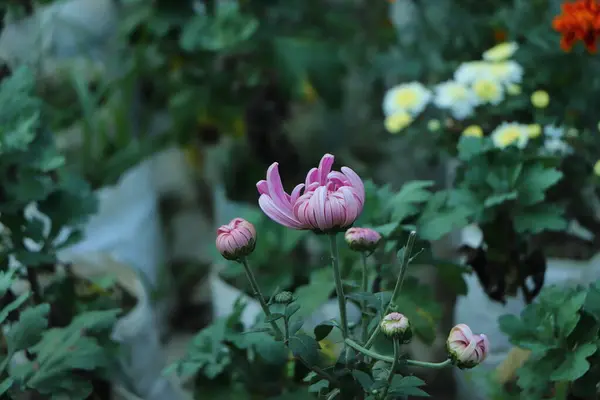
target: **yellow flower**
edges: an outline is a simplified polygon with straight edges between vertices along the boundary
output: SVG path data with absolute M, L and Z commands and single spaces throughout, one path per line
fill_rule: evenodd
M 530 138 L 535 138 L 540 136 L 542 132 L 542 127 L 538 124 L 531 124 L 527 126 L 527 128 L 528 134 Z
M 477 125 L 471 125 L 466 128 L 462 133 L 463 136 L 479 137 L 483 137 L 483 131 L 481 127 Z
M 535 108 L 545 108 L 549 105 L 549 101 L 550 101 L 549 95 L 546 91 L 540 90 L 534 92 L 531 96 L 531 101 Z
M 507 87 L 507 93 L 510 95 L 517 95 L 521 94 L 522 90 L 520 86 L 521 85 L 513 84 L 509 84 Z
M 499 103 L 503 100 L 503 91 L 502 87 L 499 82 L 493 80 L 487 79 L 477 79 L 473 84 L 473 90 L 479 99 L 484 103 L 489 103 L 495 105 Z
M 409 113 L 405 111 L 401 111 L 388 116 L 385 120 L 384 124 L 387 131 L 393 134 L 398 133 L 404 129 L 412 123 L 413 119 Z
M 600 160 L 598 160 L 595 164 L 593 169 L 596 176 L 600 176 Z
M 384 115 L 388 116 L 403 111 L 410 113 L 413 116 L 420 114 L 425 108 L 431 99 L 432 96 L 431 91 L 422 84 L 418 82 L 412 82 L 408 83 L 397 85 L 386 92 L 383 102 Z
M 441 126 L 441 124 L 439 120 L 436 119 L 432 119 L 428 121 L 427 126 L 428 130 L 434 132 L 439 130 Z
M 521 124 L 504 122 L 493 131 L 491 135 L 493 141 L 496 147 L 503 148 L 514 144 L 521 148 L 525 147 L 529 138 L 527 127 Z
M 518 49 L 518 44 L 515 42 L 505 42 L 497 45 L 489 49 L 483 53 L 483 59 L 487 61 L 491 61 L 495 62 L 502 61 L 506 60 L 513 56 Z

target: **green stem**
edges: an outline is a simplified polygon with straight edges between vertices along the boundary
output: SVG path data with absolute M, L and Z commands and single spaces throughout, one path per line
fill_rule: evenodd
M 386 356 L 378 353 L 372 350 L 366 348 L 357 343 L 353 340 L 349 338 L 344 340 L 348 346 L 365 355 L 374 359 L 387 362 L 392 363 L 394 362 L 394 358 L 390 356 Z M 404 360 L 403 363 L 407 365 L 421 367 L 436 369 L 444 368 L 452 364 L 451 359 L 446 359 L 448 360 L 438 363 L 434 363 L 412 360 Z
M 398 365 L 398 361 L 400 356 L 400 344 L 398 339 L 394 337 L 393 342 L 393 361 L 386 381 L 386 385 L 383 390 L 381 394 L 381 400 L 385 400 L 389 391 L 389 389 L 392 383 L 393 377 Z
M 569 389 L 569 382 L 567 381 L 560 381 L 555 384 L 555 397 L 553 397 L 557 400 L 566 400 L 568 399 Z
M 269 319 L 272 315 L 269 308 L 259 287 L 255 277 L 249 265 L 247 258 L 243 257 L 241 261 L 243 265 L 248 279 L 255 296 L 257 298 L 266 317 Z M 276 340 L 281 340 L 283 336 L 282 332 L 279 326 L 273 321 L 269 321 L 275 333 Z
M 367 258 L 367 254 L 364 252 L 361 253 L 362 259 L 362 280 L 361 291 L 365 294 L 368 290 L 368 277 Z M 362 304 L 362 334 L 361 339 L 364 343 L 368 337 L 368 324 L 367 305 L 367 301 L 363 299 Z
M 338 301 L 342 334 L 344 338 L 348 338 L 348 325 L 346 311 L 346 304 L 339 264 L 339 254 L 337 244 L 337 235 L 333 233 L 329 235 L 334 278 L 336 289 L 336 293 Z
M 406 273 L 408 265 L 413 248 L 416 237 L 416 231 L 411 231 L 408 238 L 407 243 L 404 250 L 400 267 L 400 272 L 399 274 L 389 302 L 385 310 L 384 315 L 386 315 L 390 312 L 391 308 L 400 292 Z M 380 325 L 378 324 L 366 343 L 365 346 L 367 349 L 371 347 L 376 337 L 380 330 Z

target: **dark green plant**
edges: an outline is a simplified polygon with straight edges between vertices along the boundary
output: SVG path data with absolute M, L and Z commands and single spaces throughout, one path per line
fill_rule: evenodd
M 58 298 L 50 295 L 52 289 L 41 284 L 40 274 L 55 274 L 57 262 L 57 251 L 77 241 L 81 236 L 78 226 L 95 210 L 96 201 L 88 184 L 65 167 L 65 160 L 55 147 L 52 133 L 45 129 L 45 106 L 35 95 L 35 81 L 29 70 L 22 67 L 0 83 L 0 215 L 1 231 L 0 263 L 2 311 L 1 322 L 6 346 L 2 348 L 1 390 L 10 395 L 29 393 L 59 398 L 86 399 L 94 389 L 93 383 L 108 378 L 114 367 L 114 345 L 109 338 L 112 327 L 120 311 L 113 308 L 103 311 L 77 312 L 61 306 L 62 302 L 72 305 L 77 303 L 73 285 L 62 286 L 66 289 Z M 17 280 L 29 282 L 29 289 L 16 297 L 10 285 Z

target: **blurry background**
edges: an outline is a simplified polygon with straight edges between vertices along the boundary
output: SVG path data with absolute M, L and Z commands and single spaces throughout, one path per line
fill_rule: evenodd
M 523 91 L 543 85 L 553 93 L 553 104 L 570 110 L 584 124 L 596 124 L 595 117 L 581 112 L 593 94 L 583 77 L 598 82 L 591 61 L 583 62 L 581 53 L 564 60 L 549 22 L 559 9 L 558 0 L 438 0 L 431 2 L 416 0 L 119 0 L 4 0 L 0 6 L 3 17 L 0 50 L 3 75 L 23 64 L 35 71 L 38 92 L 48 105 L 45 121 L 71 165 L 91 184 L 100 201 L 98 211 L 86 227 L 84 240 L 69 250 L 74 253 L 105 252 L 140 271 L 152 291 L 161 337 L 172 361 L 181 356 L 190 337 L 215 317 L 230 314 L 240 291 L 247 291 L 241 269 L 224 264 L 214 249 L 215 229 L 240 214 L 256 224 L 261 236 L 254 263 L 266 292 L 315 282 L 308 267 L 325 261 L 318 243 L 303 234 L 278 227 L 257 211 L 256 182 L 264 177 L 268 165 L 279 160 L 284 186 L 301 181 L 325 152 L 335 154 L 337 165 L 349 165 L 362 177 L 398 190 L 403 183 L 412 179 L 433 180 L 439 188 L 448 185 L 448 156 L 431 148 L 424 122 L 413 127 L 413 134 L 391 135 L 384 130 L 381 102 L 387 89 L 399 83 L 417 80 L 426 83 L 446 80 L 461 62 L 479 58 L 483 50 L 506 40 L 516 40 L 528 50 L 520 61 L 530 78 L 523 84 Z M 449 290 L 435 271 L 424 266 L 415 272 L 432 289 L 441 306 L 436 324 L 442 333 L 452 325 L 456 291 Z M 433 398 L 451 398 L 453 375 L 443 373 L 427 381 Z M 442 358 L 444 334 L 438 343 L 413 350 L 433 360 Z M 440 241 L 440 253 L 453 250 Z

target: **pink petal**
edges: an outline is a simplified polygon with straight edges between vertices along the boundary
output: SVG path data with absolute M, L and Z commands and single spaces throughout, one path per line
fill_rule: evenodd
M 300 195 L 302 190 L 305 186 L 304 184 L 298 184 L 293 190 L 291 195 L 290 198 L 290 202 L 293 207 L 294 204 L 298 199 Z
M 307 174 L 305 181 L 305 185 L 307 188 L 312 185 L 311 184 L 315 183 L 319 183 L 319 170 L 316 168 L 312 168 Z
M 365 194 L 365 190 L 364 185 L 360 177 L 351 169 L 347 167 L 342 167 L 341 169 L 342 173 L 346 176 L 351 185 L 356 189 L 362 203 L 364 204 Z
M 327 177 L 330 172 L 335 160 L 334 156 L 330 154 L 325 154 L 322 158 L 319 164 L 318 171 L 319 169 L 319 181 L 321 185 L 325 185 L 326 181 L 327 181 Z
M 276 222 L 282 225 L 290 228 L 299 229 L 303 228 L 301 224 L 291 215 L 287 213 L 287 210 L 282 210 L 276 206 L 271 197 L 264 194 L 259 197 L 259 206 L 267 216 Z
M 360 206 L 354 195 L 352 191 L 349 187 L 341 187 L 338 192 L 343 195 L 345 209 L 345 213 L 343 222 L 343 226 L 348 226 L 352 224 L 356 220 L 358 216 Z
M 269 194 L 268 184 L 266 180 L 260 180 L 256 185 L 257 188 L 260 195 L 265 194 Z
M 287 198 L 283 187 L 278 169 L 278 163 L 274 163 L 267 169 L 267 178 L 266 180 L 268 185 L 269 195 L 277 207 L 282 210 L 291 210 L 289 199 Z

